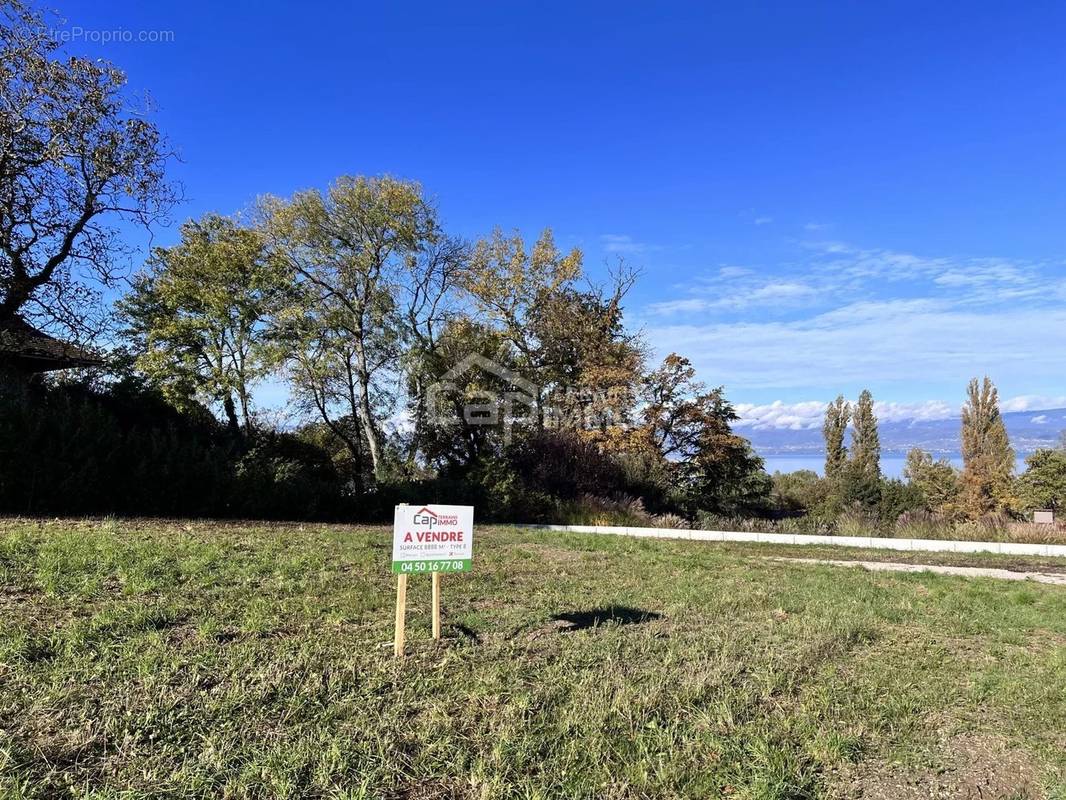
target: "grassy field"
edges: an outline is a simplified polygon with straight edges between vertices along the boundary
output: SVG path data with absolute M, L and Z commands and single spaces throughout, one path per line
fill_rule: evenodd
M 429 639 L 429 578 L 411 579 L 407 659 L 391 654 L 393 586 L 385 528 L 7 521 L 0 531 L 0 797 L 660 798 L 969 798 L 1066 798 L 1066 588 L 1031 584 L 769 562 L 788 549 L 479 529 L 473 573 L 444 579 L 444 642 Z M 1003 558 L 926 556 L 940 562 L 1003 566 Z M 914 558 L 920 555 L 840 550 L 831 557 Z M 1015 567 L 1054 562 L 1010 559 Z

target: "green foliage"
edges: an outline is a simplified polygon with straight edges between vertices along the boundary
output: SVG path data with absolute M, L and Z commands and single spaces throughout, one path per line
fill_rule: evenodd
M 882 499 L 881 494 L 884 481 L 880 475 L 879 470 L 872 473 L 866 469 L 865 465 L 850 460 L 832 483 L 833 491 L 841 504 L 846 508 L 857 506 L 866 511 L 872 512 L 880 507 Z
M 507 462 L 531 489 L 561 499 L 571 499 L 584 494 L 605 496 L 626 491 L 623 469 L 611 458 L 593 443 L 570 431 L 535 430 L 518 438 L 506 451 Z
M 895 479 L 882 480 L 880 486 L 878 515 L 885 524 L 892 525 L 904 514 L 923 508 L 925 500 L 924 496 L 919 488 L 911 483 Z
M 772 484 L 772 502 L 775 509 L 784 512 L 812 512 L 824 504 L 828 488 L 827 484 L 814 470 L 799 470 L 787 473 L 776 472 L 771 476 Z
M 821 532 L 841 532 L 841 527 L 865 526 L 865 535 L 888 530 L 903 513 L 922 507 L 922 496 L 914 486 L 895 479 L 879 478 L 872 480 L 848 466 L 840 480 L 836 482 L 821 478 L 811 470 L 802 470 L 791 473 L 775 473 L 773 477 L 773 504 L 776 511 L 795 514 L 801 512 L 815 524 L 824 523 L 830 529 Z
M 752 450 L 748 441 L 734 433 L 731 426 L 739 418 L 721 387 L 709 391 L 694 379 L 694 371 L 689 360 L 671 353 L 660 367 L 645 378 L 644 387 L 646 402 L 642 411 L 644 419 L 643 433 L 655 452 L 675 462 L 670 471 L 681 507 L 692 517 L 700 511 L 722 514 L 761 513 L 767 509 L 772 486 L 761 459 Z
M 961 501 L 964 511 L 972 520 L 993 512 L 1009 511 L 1015 508 L 1017 502 L 1013 492 L 1013 478 L 1015 459 L 998 406 L 998 392 L 987 375 L 981 384 L 975 377 L 967 388 L 968 399 L 962 410 L 962 453 L 964 461 Z
M 277 261 L 267 254 L 261 234 L 228 218 L 210 214 L 181 226 L 181 243 L 169 248 L 157 248 L 118 309 L 126 322 L 126 336 L 136 344 L 137 366 L 176 408 L 188 408 L 200 402 L 221 404 L 233 429 L 238 426 L 237 407 L 245 430 L 251 425 L 251 389 L 270 370 L 267 355 L 267 326 L 272 314 L 277 310 L 284 283 Z
M 873 410 L 873 397 L 867 389 L 863 391 L 854 407 L 841 396 L 827 406 L 823 428 L 826 451 L 825 473 L 827 489 L 822 508 L 823 512 L 833 516 L 847 510 L 859 509 L 864 514 L 876 514 L 881 505 L 882 480 L 879 463 L 880 448 L 876 417 Z M 849 421 L 853 425 L 850 455 L 844 443 Z
M 961 488 L 959 473 L 947 459 L 936 460 L 927 452 L 915 448 L 908 452 L 904 475 L 910 484 L 918 491 L 924 508 L 928 511 L 952 517 L 957 513 Z
M 1061 450 L 1041 449 L 1030 455 L 1026 460 L 1027 469 L 1017 482 L 1022 507 L 1027 510 L 1042 509 L 1061 510 L 1066 502 L 1066 452 Z
M 873 399 L 869 390 L 862 390 L 854 409 L 851 457 L 851 468 L 858 479 L 863 480 L 869 484 L 877 481 L 881 475 L 879 462 L 880 456 L 880 448 L 877 421 L 873 408 Z
M 281 518 L 335 518 L 351 512 L 352 505 L 329 461 L 290 434 L 252 433 L 246 453 L 241 450 L 204 408 L 177 411 L 157 393 L 126 381 L 102 391 L 77 384 L 54 386 L 10 381 L 0 389 L 0 512 L 26 515 L 99 514 Z
M 389 457 L 385 450 L 384 420 L 392 414 L 392 385 L 396 368 L 404 364 L 405 344 L 423 328 L 426 321 L 420 310 L 436 281 L 438 245 L 443 239 L 434 209 L 417 183 L 386 177 L 341 176 L 324 192 L 313 190 L 299 192 L 289 199 L 267 198 L 261 202 L 262 232 L 292 286 L 285 305 L 275 318 L 276 363 L 284 369 L 300 409 L 328 424 L 349 449 L 353 463 L 360 464 L 365 446 L 374 470 L 366 484 L 387 479 Z M 347 417 L 355 424 L 352 432 L 337 423 L 338 417 Z
M 836 400 L 827 406 L 823 428 L 823 433 L 826 445 L 825 477 L 832 481 L 840 477 L 847 463 L 847 449 L 845 443 L 845 436 L 851 416 L 851 407 L 841 394 Z

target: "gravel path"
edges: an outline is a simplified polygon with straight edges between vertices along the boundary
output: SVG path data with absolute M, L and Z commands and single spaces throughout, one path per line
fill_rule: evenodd
M 994 568 L 929 565 L 871 561 L 774 557 L 769 559 L 775 561 L 839 566 L 860 567 L 874 571 L 888 571 L 913 573 L 926 572 L 965 577 L 986 577 L 998 579 L 1023 581 L 1028 580 L 1043 583 L 1066 586 L 1066 575 L 1036 572 L 1017 571 Z

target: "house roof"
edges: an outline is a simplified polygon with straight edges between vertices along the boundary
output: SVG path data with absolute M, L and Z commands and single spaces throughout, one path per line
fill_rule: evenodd
M 20 318 L 16 317 L 6 320 L 0 320 L 0 363 L 31 372 L 37 372 L 99 365 L 102 361 L 92 353 L 76 345 L 64 342 L 38 330 Z

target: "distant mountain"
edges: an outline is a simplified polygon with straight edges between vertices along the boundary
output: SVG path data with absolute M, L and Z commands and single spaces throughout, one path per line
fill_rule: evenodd
M 941 456 L 960 453 L 960 418 L 954 417 L 949 419 L 918 421 L 886 422 L 879 425 L 880 440 L 883 453 L 902 455 L 916 446 Z M 1066 431 L 1066 409 L 1004 413 L 1003 416 L 1012 445 L 1019 455 L 1030 453 L 1036 449 L 1058 446 L 1061 432 Z M 759 429 L 738 424 L 736 432 L 750 439 L 756 451 L 763 455 L 814 455 L 824 453 L 824 443 L 820 428 L 798 430 L 765 428 Z

